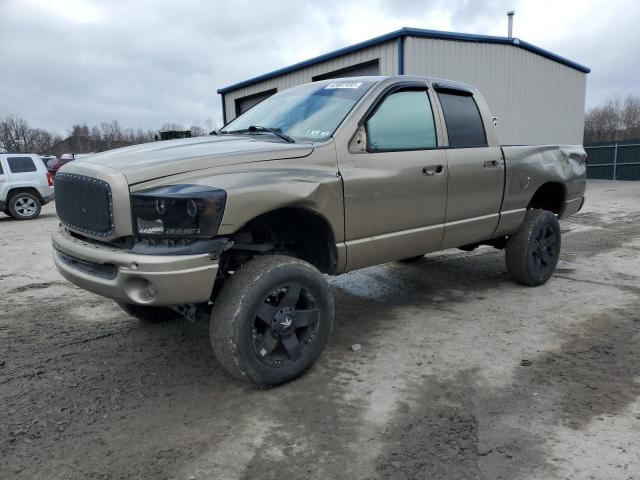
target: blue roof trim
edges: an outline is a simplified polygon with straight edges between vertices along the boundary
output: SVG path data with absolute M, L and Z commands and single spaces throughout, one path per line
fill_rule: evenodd
M 217 90 L 218 95 L 250 85 L 310 66 L 368 47 L 380 44 L 394 39 L 408 36 L 485 43 L 513 45 L 575 69 L 584 73 L 591 73 L 589 68 L 527 42 L 516 38 L 450 32 L 404 27 L 404 28 L 340 49 L 255 77 Z

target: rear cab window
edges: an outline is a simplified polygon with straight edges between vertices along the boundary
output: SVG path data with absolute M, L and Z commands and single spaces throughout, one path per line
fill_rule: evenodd
M 466 91 L 449 89 L 438 89 L 437 93 L 443 111 L 449 142 L 449 148 L 482 147 L 487 146 L 487 140 L 483 122 L 478 108 L 472 94 Z
M 11 173 L 21 173 L 36 172 L 37 170 L 36 166 L 31 157 L 8 157 L 7 162 Z

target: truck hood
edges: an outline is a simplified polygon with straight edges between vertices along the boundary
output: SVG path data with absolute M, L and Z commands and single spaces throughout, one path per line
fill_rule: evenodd
M 155 142 L 112 150 L 82 158 L 81 162 L 107 166 L 124 174 L 129 184 L 133 184 L 176 174 L 214 167 L 270 160 L 275 160 L 305 157 L 313 151 L 313 144 L 293 144 L 267 141 L 248 136 L 224 135 L 226 136 L 206 136 L 188 139 Z

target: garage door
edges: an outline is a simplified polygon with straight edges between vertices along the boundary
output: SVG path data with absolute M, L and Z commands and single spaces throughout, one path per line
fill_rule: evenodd
M 379 65 L 379 59 L 355 65 L 323 74 L 313 77 L 313 81 L 323 80 L 337 78 L 359 76 L 375 76 L 380 74 Z
M 238 116 L 277 92 L 277 89 L 273 89 L 256 94 L 239 98 L 235 100 L 236 117 Z

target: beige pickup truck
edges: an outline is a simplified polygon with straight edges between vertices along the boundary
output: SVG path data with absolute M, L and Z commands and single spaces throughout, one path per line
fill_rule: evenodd
M 56 175 L 56 208 L 62 224 L 53 237 L 55 265 L 66 279 L 85 289 L 117 301 L 129 314 L 146 321 L 157 321 L 179 313 L 188 319 L 210 318 L 211 342 L 218 360 L 231 373 L 264 388 L 296 378 L 316 361 L 328 341 L 334 317 L 332 294 L 325 277 L 391 261 L 412 261 L 434 251 L 456 247 L 466 250 L 485 244 L 506 251 L 506 269 L 513 280 L 531 287 L 545 283 L 553 273 L 560 253 L 560 230 L 558 220 L 577 212 L 584 202 L 586 157 L 582 146 L 499 146 L 493 116 L 479 91 L 472 86 L 446 80 L 410 76 L 343 78 L 312 83 L 278 92 L 209 136 L 139 145 L 98 154 L 66 165 Z

